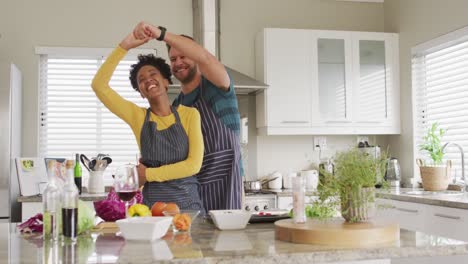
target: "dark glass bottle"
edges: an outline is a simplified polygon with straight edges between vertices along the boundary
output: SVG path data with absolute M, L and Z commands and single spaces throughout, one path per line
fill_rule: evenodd
M 75 241 L 77 236 L 77 230 L 78 208 L 78 199 L 79 193 L 74 181 L 74 164 L 73 160 L 66 160 L 66 167 L 67 175 L 66 182 L 63 189 L 62 196 L 62 233 L 64 238 L 70 240 Z

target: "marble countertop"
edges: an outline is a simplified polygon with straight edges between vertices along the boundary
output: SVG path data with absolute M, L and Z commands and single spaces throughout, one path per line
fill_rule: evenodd
M 391 188 L 388 190 L 376 189 L 378 198 L 390 199 L 394 200 L 417 203 L 440 206 L 453 208 L 464 209 L 468 209 L 468 192 L 450 191 L 433 192 L 425 191 L 421 188 Z M 288 197 L 292 196 L 292 189 L 283 189 L 281 190 L 267 190 L 275 193 L 279 197 Z M 311 196 L 317 196 L 316 192 L 312 191 L 306 191 L 306 195 Z
M 316 245 L 296 244 L 274 240 L 274 224 L 249 224 L 245 230 L 227 231 L 217 230 L 211 223 L 201 219 L 194 224 L 191 235 L 185 233 L 175 234 L 170 232 L 162 239 L 150 243 L 142 241 L 127 241 L 122 237 L 113 233 L 93 233 L 86 235 L 80 235 L 76 244 L 68 244 L 64 243 L 60 246 L 52 243 L 45 243 L 40 234 L 26 236 L 19 233 L 16 229 L 16 224 L 0 223 L 0 241 L 8 241 L 11 246 L 10 250 L 0 249 L 0 259 L 9 259 L 9 263 L 45 263 L 44 259 L 58 258 L 64 261 L 73 257 L 73 261 L 67 263 L 149 263 L 160 262 L 183 263 L 241 263 L 245 264 L 254 263 L 310 263 L 406 258 L 425 256 L 441 256 L 468 255 L 468 243 L 423 233 L 404 230 L 400 230 L 400 240 L 394 243 L 364 248 L 342 248 Z
M 95 201 L 102 200 L 106 198 L 108 193 L 92 194 L 83 192 L 79 197 L 80 200 L 87 201 Z M 41 203 L 42 201 L 42 195 L 36 195 L 34 196 L 19 196 L 17 199 L 17 201 L 21 203 L 25 203 L 29 202 L 32 203 L 36 202 L 37 203 Z
M 468 209 L 468 192 L 449 191 L 433 192 L 425 191 L 419 188 L 392 188 L 388 191 L 380 190 L 377 193 L 377 197 L 382 198 L 395 200 L 409 202 L 425 204 L 439 206 L 462 209 Z
M 292 193 L 292 189 L 267 189 L 264 191 L 268 191 L 271 192 L 275 194 L 279 197 L 292 197 L 293 191 Z M 317 195 L 316 191 L 312 191 L 306 190 L 306 193 L 304 193 L 308 196 L 317 196 Z

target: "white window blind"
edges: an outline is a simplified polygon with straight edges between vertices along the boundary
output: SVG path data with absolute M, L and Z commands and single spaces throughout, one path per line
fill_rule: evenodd
M 429 159 L 419 149 L 423 136 L 432 123 L 437 122 L 447 131 L 443 139 L 443 143 L 452 142 L 461 145 L 464 150 L 468 150 L 468 35 L 466 28 L 458 31 L 434 40 L 429 43 L 425 43 L 413 50 L 412 68 L 413 90 L 415 107 L 414 134 L 415 156 Z M 452 160 L 454 166 L 452 172 L 459 178 L 461 174 L 461 156 L 458 148 L 451 146 L 446 149 L 445 160 Z M 465 175 L 468 175 L 465 167 Z
M 42 54 L 40 58 L 40 114 L 39 157 L 59 157 L 74 159 L 74 153 L 84 154 L 90 158 L 94 157 L 99 153 L 109 154 L 113 161 L 111 165 L 105 171 L 105 182 L 108 186 L 112 181 L 111 177 L 117 166 L 128 162 L 135 163 L 137 153 L 139 153 L 137 143 L 132 131 L 128 125 L 112 113 L 98 100 L 91 87 L 92 80 L 105 58 L 97 55 L 83 56 L 77 57 L 72 55 Z M 132 88 L 128 77 L 130 65 L 136 62 L 135 56 L 127 56 L 118 66 L 110 82 L 110 86 L 125 98 L 143 107 L 148 107 L 148 103 Z M 87 179 L 88 173 L 83 166 L 83 176 Z

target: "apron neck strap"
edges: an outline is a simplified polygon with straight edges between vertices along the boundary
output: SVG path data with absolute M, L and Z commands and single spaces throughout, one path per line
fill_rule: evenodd
M 177 107 L 171 106 L 170 108 L 172 113 L 173 113 L 175 117 L 176 123 L 180 123 L 181 121 L 180 122 L 180 117 L 176 108 Z M 147 108 L 145 119 L 145 122 L 148 122 L 150 118 L 151 109 L 149 108 Z

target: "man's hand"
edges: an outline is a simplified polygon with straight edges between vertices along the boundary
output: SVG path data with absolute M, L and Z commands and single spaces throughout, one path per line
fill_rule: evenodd
M 146 182 L 146 168 L 147 168 L 144 164 L 140 163 L 137 166 L 138 177 L 139 181 L 139 185 L 141 186 L 145 184 Z
M 135 48 L 147 42 L 152 39 L 149 37 L 142 38 L 140 39 L 136 38 L 133 33 L 131 33 L 125 37 L 120 43 L 120 46 L 127 51 L 133 48 Z

